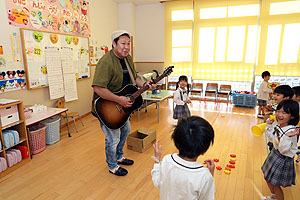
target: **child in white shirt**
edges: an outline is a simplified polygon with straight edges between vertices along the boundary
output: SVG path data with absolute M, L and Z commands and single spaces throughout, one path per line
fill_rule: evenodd
M 294 92 L 294 95 L 292 99 L 297 102 L 298 102 L 299 106 L 299 111 L 300 109 L 300 86 L 296 86 L 292 88 Z M 296 161 L 297 163 L 300 162 L 300 151 L 298 151 L 297 153 L 297 157 Z M 300 150 L 300 146 L 299 137 L 298 135 L 298 149 Z
M 275 145 L 272 150 L 266 159 L 261 169 L 262 169 L 265 179 L 271 192 L 271 196 L 263 197 L 262 196 L 261 200 L 284 200 L 284 194 L 281 187 L 285 187 L 295 185 L 295 175 L 294 157 L 297 151 L 297 135 L 299 134 L 299 130 L 295 127 L 299 121 L 299 108 L 298 103 L 292 100 L 284 100 L 279 103 L 276 109 L 276 121 L 268 119 L 265 133 L 270 141 Z
M 160 188 L 160 199 L 167 200 L 214 200 L 215 198 L 215 185 L 213 176 L 215 167 L 212 159 L 204 160 L 204 162 L 207 166 L 207 168 L 197 161 L 197 158 L 205 153 L 214 140 L 214 131 L 211 125 L 203 118 L 195 116 L 180 119 L 177 124 L 172 135 L 173 140 L 177 149 L 179 150 L 179 154 L 175 153 L 166 155 L 160 163 L 162 151 L 161 153 L 161 145 L 158 145 L 159 140 L 154 144 L 155 160 L 154 168 L 151 170 L 152 179 L 154 186 Z
M 189 90 L 188 80 L 187 76 L 181 76 L 180 75 L 179 80 L 176 85 L 176 90 L 174 94 L 174 102 L 176 105 L 174 110 L 173 117 L 175 119 L 179 119 L 183 117 L 187 117 L 191 116 L 191 114 L 187 104 L 190 103 L 191 103 L 191 101 L 188 96 Z
M 268 83 L 269 80 L 271 75 L 270 74 L 268 71 L 264 71 L 262 74 L 263 82 L 260 84 L 257 96 L 258 106 L 259 106 L 258 111 L 258 113 L 257 117 L 262 118 L 263 118 L 265 114 L 265 110 L 267 105 L 267 101 L 269 97 L 269 94 L 272 93 L 272 89 L 271 89 L 267 87 Z

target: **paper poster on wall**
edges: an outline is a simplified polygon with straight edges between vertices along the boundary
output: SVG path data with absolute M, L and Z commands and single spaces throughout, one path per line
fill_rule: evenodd
M 66 47 L 61 49 L 61 64 L 63 71 L 64 90 L 65 100 L 67 102 L 71 101 L 76 100 L 78 99 L 77 92 L 77 87 L 75 73 L 73 66 L 73 49 L 69 47 Z
M 8 20 L 10 25 L 12 25 L 24 28 L 35 29 L 46 31 L 51 31 L 53 32 L 71 34 L 85 36 L 90 37 L 89 20 L 89 0 L 6 0 L 6 7 L 8 15 Z
M 48 79 L 47 67 L 45 54 L 46 48 L 71 49 L 73 50 L 70 53 L 67 58 L 69 63 L 63 65 L 63 70 L 67 70 L 68 67 L 72 66 L 73 70 L 77 79 L 87 78 L 90 77 L 90 69 L 88 48 L 89 40 L 87 37 L 67 35 L 49 32 L 40 31 L 25 29 L 21 29 L 21 34 L 22 48 L 24 56 L 24 64 L 25 68 L 28 87 L 29 89 L 33 89 L 41 87 L 47 86 L 49 82 Z M 61 58 L 59 58 L 59 62 L 62 62 Z M 73 66 L 76 66 L 76 70 Z
M 96 65 L 101 58 L 102 56 L 108 52 L 108 47 L 107 45 L 103 45 L 101 46 L 98 42 L 97 40 L 92 39 L 89 47 L 90 57 L 90 61 L 91 65 Z
M 21 55 L 20 42 L 19 38 L 19 34 L 15 33 L 12 33 L 11 35 L 12 47 L 14 59 L 15 62 L 21 62 L 22 60 Z

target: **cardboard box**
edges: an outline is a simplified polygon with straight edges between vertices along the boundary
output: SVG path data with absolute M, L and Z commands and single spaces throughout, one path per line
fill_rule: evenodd
M 138 128 L 140 129 L 136 130 L 128 135 L 127 142 L 127 148 L 134 151 L 141 152 L 141 153 L 146 151 L 147 149 L 151 147 L 154 142 L 155 144 L 156 138 L 156 131 L 152 129 L 142 128 Z

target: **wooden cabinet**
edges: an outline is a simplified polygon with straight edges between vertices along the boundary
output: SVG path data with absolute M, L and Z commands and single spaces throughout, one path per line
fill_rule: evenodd
M 18 113 L 18 118 L 16 122 L 16 120 L 8 121 L 8 124 L 3 126 L 2 127 L 1 120 L 0 121 L 0 138 L 2 146 L 2 148 L 0 151 L 0 157 L 4 157 L 7 163 L 7 156 L 6 152 L 11 149 L 15 149 L 18 146 L 25 146 L 29 149 L 29 145 L 26 127 L 25 120 L 24 110 L 22 101 L 18 101 L 16 102 L 15 102 L 3 105 L 0 105 L 0 109 L 6 109 L 12 107 L 17 107 Z M 3 131 L 5 131 L 6 130 L 16 130 L 19 134 L 19 142 L 10 147 L 6 148 L 5 148 L 3 135 Z M 29 161 L 30 161 L 30 155 L 28 158 L 22 159 L 23 160 L 10 167 L 6 166 L 8 168 L 0 173 L 0 178 L 11 172 L 24 164 Z

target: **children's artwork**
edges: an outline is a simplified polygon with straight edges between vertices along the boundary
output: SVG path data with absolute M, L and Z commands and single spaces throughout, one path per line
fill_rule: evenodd
M 24 76 L 25 72 L 24 70 L 13 70 L 1 71 L 0 69 L 0 93 L 2 93 L 17 90 L 21 89 L 25 89 L 25 85 L 26 85 Z M 14 68 L 13 64 L 11 63 L 10 62 L 10 67 Z M 6 67 L 6 69 L 9 69 L 9 67 Z
M 88 50 L 89 38 L 81 36 L 75 36 L 50 32 L 40 31 L 25 29 L 21 29 L 21 38 L 24 61 L 24 65 L 26 74 L 27 85 L 28 89 L 33 89 L 48 86 L 50 82 L 49 77 L 49 62 L 51 65 L 51 67 L 56 66 L 66 71 L 69 66 L 73 66 L 72 72 L 77 79 L 85 78 L 90 77 L 90 73 L 89 56 Z M 55 63 L 49 61 L 49 49 L 53 48 L 60 50 L 66 48 L 72 49 L 71 53 L 68 57 L 72 64 L 63 64 L 63 57 L 57 58 Z M 51 99 L 58 98 L 59 94 L 61 90 L 57 88 L 50 91 Z M 51 78 L 51 85 L 60 85 L 55 83 L 59 79 Z M 60 75 L 62 79 L 63 80 L 62 74 Z M 60 84 L 63 85 L 63 82 Z M 51 88 L 55 88 L 54 86 Z
M 90 61 L 91 65 L 96 65 L 102 56 L 108 52 L 108 46 L 104 45 L 99 45 L 98 41 L 94 40 L 91 40 L 91 44 L 89 48 L 90 57 Z
M 11 25 L 18 26 L 24 28 L 36 29 L 46 31 L 54 31 L 60 33 L 72 34 L 77 35 L 85 36 L 90 37 L 89 22 L 89 0 L 6 0 L 6 5 L 8 16 L 9 24 Z
M 12 33 L 11 36 L 12 43 L 12 47 L 14 59 L 15 62 L 20 62 L 22 61 L 21 54 L 20 43 L 19 38 L 19 34 L 15 33 Z

